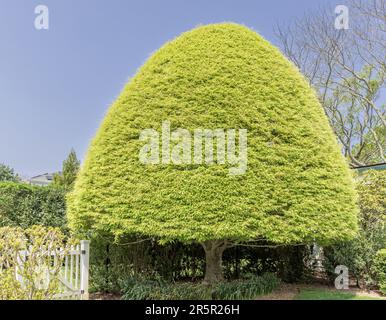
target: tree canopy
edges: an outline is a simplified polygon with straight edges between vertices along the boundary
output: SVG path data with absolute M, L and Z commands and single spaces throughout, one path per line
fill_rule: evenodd
M 343 153 L 352 166 L 362 166 L 386 161 L 386 141 L 385 137 L 386 123 L 386 106 L 384 97 L 386 92 L 386 8 L 384 0 L 365 1 L 359 0 L 348 0 L 346 4 L 349 9 L 350 31 L 332 27 L 331 14 L 335 8 L 327 4 L 307 13 L 300 18 L 294 19 L 289 23 L 277 25 L 276 33 L 283 52 L 301 71 L 316 90 L 320 101 L 341 144 Z
M 69 223 L 76 232 L 96 231 L 110 232 L 116 236 L 132 234 L 159 238 L 163 241 L 193 241 L 204 242 L 210 240 L 244 241 L 262 238 L 275 243 L 326 243 L 352 238 L 357 230 L 357 214 L 356 197 L 350 172 L 325 114 L 313 90 L 297 69 L 277 49 L 255 32 L 237 24 L 224 23 L 199 27 L 183 34 L 164 46 L 151 57 L 125 87 L 119 97 L 109 110 L 91 145 L 72 192 L 69 197 Z M 140 139 L 142 130 L 151 129 L 161 133 L 166 120 L 172 129 L 183 128 L 192 134 L 197 129 L 246 129 L 248 138 L 247 169 L 245 174 L 229 175 L 230 163 L 143 164 L 138 157 L 144 142 Z
M 74 149 L 71 149 L 71 150 L 67 158 L 63 162 L 62 168 L 62 172 L 58 173 L 54 175 L 54 183 L 52 183 L 56 186 L 62 187 L 66 190 L 71 190 L 73 186 L 79 170 L 80 165 L 80 161 L 77 158 L 76 153 Z
M 14 169 L 4 164 L 0 163 L 0 181 L 9 181 L 16 182 L 20 180 L 19 176 L 16 173 L 15 175 Z

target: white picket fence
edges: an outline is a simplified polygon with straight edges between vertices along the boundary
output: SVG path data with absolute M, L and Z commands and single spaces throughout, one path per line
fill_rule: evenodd
M 64 250 L 60 249 L 54 252 L 44 253 L 48 256 L 52 256 L 54 261 L 57 259 L 57 255 L 61 255 L 62 265 L 59 274 L 59 293 L 55 295 L 55 299 L 76 299 L 87 300 L 89 296 L 88 290 L 89 272 L 89 264 L 90 242 L 87 240 L 81 240 L 79 245 L 73 246 L 68 250 Z M 18 263 L 18 267 L 16 271 L 16 279 L 22 283 L 24 281 L 22 277 L 18 272 L 18 269 L 23 268 L 23 262 L 27 260 L 30 253 L 27 249 L 19 252 Z M 49 273 L 47 273 L 47 281 L 49 281 Z M 62 256 L 62 252 L 66 252 L 64 257 Z

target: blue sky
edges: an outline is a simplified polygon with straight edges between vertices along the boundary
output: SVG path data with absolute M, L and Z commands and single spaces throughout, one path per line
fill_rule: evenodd
M 276 42 L 273 29 L 276 24 L 288 22 L 321 5 L 329 4 L 333 7 L 343 2 L 338 0 L 225 0 L 135 0 L 0 0 L 0 162 L 12 166 L 19 173 L 27 176 L 60 170 L 62 162 L 73 146 L 81 160 L 107 109 L 119 94 L 123 86 L 150 55 L 167 41 L 200 24 L 230 21 L 241 23 L 251 27 L 272 42 Z M 50 15 L 50 29 L 37 31 L 34 26 L 35 7 L 41 4 L 48 6 Z M 332 22 L 335 14 L 332 10 L 331 15 Z

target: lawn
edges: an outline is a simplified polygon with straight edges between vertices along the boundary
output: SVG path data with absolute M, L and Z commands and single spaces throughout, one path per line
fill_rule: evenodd
M 378 292 L 372 291 L 367 291 L 353 288 L 347 291 L 338 290 L 331 286 L 313 284 L 287 284 L 283 283 L 280 287 L 275 290 L 270 294 L 264 295 L 256 298 L 259 300 L 386 300 L 386 297 L 381 296 Z
M 353 292 L 344 292 L 336 290 L 320 289 L 304 289 L 299 292 L 294 298 L 294 300 L 385 300 L 380 297 L 367 296 L 363 295 L 358 295 Z

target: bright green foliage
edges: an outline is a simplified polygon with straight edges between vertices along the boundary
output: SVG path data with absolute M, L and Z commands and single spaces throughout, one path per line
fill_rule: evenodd
M 299 72 L 278 50 L 256 33 L 243 26 L 225 23 L 200 27 L 182 35 L 157 51 L 130 81 L 110 109 L 90 147 L 86 159 L 69 200 L 69 218 L 71 227 L 79 232 L 94 231 L 106 231 L 118 236 L 125 234 L 136 234 L 158 238 L 162 241 L 196 241 L 226 239 L 242 241 L 262 237 L 273 242 L 292 243 L 317 241 L 323 243 L 351 238 L 356 233 L 356 199 L 351 176 L 327 119 L 313 91 Z M 161 132 L 162 121 L 170 121 L 173 130 L 180 128 L 187 129 L 192 134 L 195 129 L 248 129 L 248 168 L 245 175 L 229 175 L 229 164 L 201 165 L 145 165 L 139 162 L 139 153 L 144 144 L 139 138 L 141 130 L 151 128 Z
M 56 186 L 62 187 L 67 190 L 71 190 L 72 189 L 79 170 L 80 165 L 80 161 L 77 158 L 75 151 L 72 149 L 70 153 L 65 161 L 63 161 L 62 172 L 54 175 L 54 183 L 52 183 Z
M 377 273 L 379 286 L 382 293 L 386 295 L 386 249 L 381 249 L 383 250 L 378 251 L 375 258 L 374 268 L 376 273 Z
M 369 229 L 377 224 L 384 224 L 386 221 L 386 171 L 381 171 L 371 170 L 358 177 L 357 188 L 359 196 L 359 202 L 361 214 L 360 217 L 360 223 L 363 229 Z

